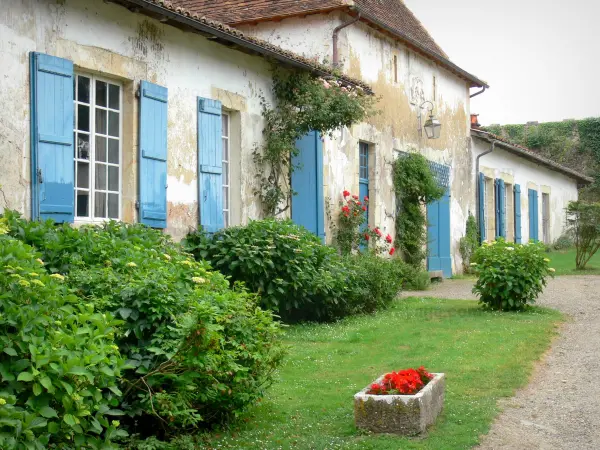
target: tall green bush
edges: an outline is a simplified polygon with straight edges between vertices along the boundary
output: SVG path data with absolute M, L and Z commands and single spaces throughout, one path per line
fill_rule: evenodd
M 470 264 L 473 255 L 479 245 L 479 233 L 476 220 L 474 216 L 471 213 L 467 219 L 465 236 L 460 239 L 459 244 L 459 250 L 461 254 L 464 273 L 471 273 L 471 268 Z
M 570 202 L 567 208 L 567 223 L 570 231 L 573 235 L 575 239 L 576 253 L 576 268 L 583 271 L 589 261 L 600 248 L 600 202 L 590 202 L 578 201 L 576 202 Z
M 0 374 L 3 380 L 0 395 L 0 449 L 30 448 L 39 449 L 64 444 L 93 448 L 108 448 L 112 439 L 126 435 L 115 419 L 124 413 L 118 409 L 121 393 L 118 379 L 124 364 L 114 340 L 119 322 L 109 313 L 100 313 L 91 302 L 84 302 L 69 291 L 62 275 L 47 273 L 39 256 L 32 248 L 9 236 L 0 236 L 0 345 L 3 350 L 0 356 Z
M 477 249 L 474 255 L 472 264 L 478 277 L 473 292 L 479 295 L 481 304 L 495 310 L 520 310 L 533 303 L 546 285 L 547 277 L 553 273 L 555 269 L 549 267 L 550 260 L 545 256 L 545 246 L 541 243 L 518 244 L 508 243 L 501 238 L 490 243 L 485 243 Z
M 139 225 L 126 225 L 112 222 L 100 227 L 81 227 L 77 229 L 45 223 L 28 222 L 9 212 L 7 216 L 11 234 L 36 246 L 43 254 L 49 271 L 65 275 L 65 281 L 74 291 L 81 302 L 93 304 L 98 311 L 115 315 L 121 320 L 115 340 L 121 353 L 127 360 L 127 368 L 123 371 L 121 390 L 123 394 L 121 405 L 128 415 L 122 421 L 132 432 L 163 436 L 220 423 L 240 413 L 262 395 L 271 382 L 274 371 L 282 359 L 283 351 L 278 339 L 281 329 L 270 312 L 260 309 L 255 296 L 238 287 L 230 288 L 229 283 L 220 273 L 211 270 L 206 262 L 197 262 L 159 231 Z

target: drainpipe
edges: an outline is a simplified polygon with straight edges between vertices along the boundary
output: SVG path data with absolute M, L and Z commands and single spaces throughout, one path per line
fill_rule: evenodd
M 339 63 L 338 58 L 339 60 L 338 51 L 338 37 L 339 31 L 346 27 L 351 25 L 360 20 L 362 14 L 359 12 L 356 18 L 353 19 L 336 27 L 333 31 L 332 37 L 333 53 L 333 68 L 337 67 Z
M 479 230 L 481 228 L 480 219 L 480 209 L 479 211 L 480 206 L 479 201 L 480 193 L 479 174 L 480 162 L 480 158 L 488 154 L 492 153 L 498 140 L 495 140 L 490 143 L 492 144 L 490 149 L 482 153 L 476 157 L 476 162 L 475 166 L 476 172 L 476 217 Z
M 470 94 L 470 98 L 472 98 L 485 92 L 486 88 L 485 85 L 481 90 L 471 95 Z

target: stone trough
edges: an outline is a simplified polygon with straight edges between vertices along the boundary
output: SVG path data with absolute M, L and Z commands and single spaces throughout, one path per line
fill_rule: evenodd
M 387 433 L 411 436 L 420 434 L 426 431 L 427 427 L 433 424 L 443 407 L 445 386 L 445 373 L 434 373 L 434 378 L 420 391 L 414 395 L 372 395 L 366 393 L 370 390 L 370 385 L 354 395 L 354 404 L 355 422 L 357 427 L 376 433 Z M 382 376 L 375 381 L 379 382 L 384 378 Z

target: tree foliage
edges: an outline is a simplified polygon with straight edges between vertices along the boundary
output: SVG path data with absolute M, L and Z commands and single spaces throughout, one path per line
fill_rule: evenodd
M 575 239 L 576 253 L 576 268 L 583 271 L 589 261 L 600 248 L 600 203 L 596 202 L 591 202 L 578 201 L 571 202 L 567 208 L 567 224 Z

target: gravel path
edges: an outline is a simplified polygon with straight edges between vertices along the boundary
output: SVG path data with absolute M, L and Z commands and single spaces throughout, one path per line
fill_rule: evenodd
M 569 276 L 552 279 L 537 303 L 541 305 L 555 308 L 569 315 L 571 319 L 566 323 L 544 359 L 538 366 L 528 386 L 518 392 L 515 397 L 503 401 L 501 405 L 502 411 L 493 424 L 490 433 L 482 438 L 482 442 L 478 449 L 552 449 L 600 449 L 600 381 L 595 375 L 600 373 L 600 276 Z M 430 291 L 404 294 L 446 298 L 475 298 L 471 292 L 472 280 L 448 280 L 436 286 Z

